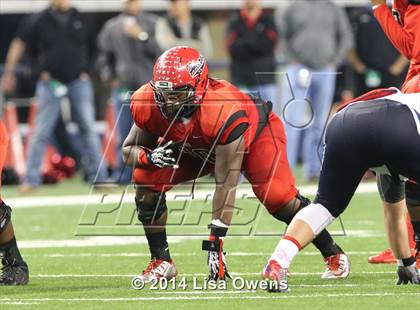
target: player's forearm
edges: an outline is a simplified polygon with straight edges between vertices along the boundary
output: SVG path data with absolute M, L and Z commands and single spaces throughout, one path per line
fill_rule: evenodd
M 8 72 L 14 72 L 18 63 L 20 60 L 25 50 L 26 45 L 25 44 L 21 39 L 17 38 L 16 38 L 12 40 L 7 56 L 5 66 L 5 71 Z
M 213 203 L 213 219 L 220 219 L 225 224 L 229 225 L 233 216 L 236 191 L 236 188 L 239 182 L 241 168 L 243 159 L 244 141 L 245 140 L 240 137 L 230 143 L 225 145 L 218 145 L 216 148 L 216 153 L 215 174 L 216 188 Z
M 213 202 L 212 219 L 218 219 L 222 221 L 225 225 L 230 225 L 233 216 L 235 199 L 236 191 L 236 187 L 224 187 L 217 188 L 214 195 Z
M 123 147 L 122 152 L 123 159 L 126 165 L 129 166 L 133 166 L 137 165 L 138 157 L 140 151 L 140 147 L 132 145 L 127 146 Z
M 411 256 L 408 240 L 408 234 L 406 226 L 405 217 L 405 200 L 395 203 L 391 203 L 383 202 L 384 214 L 385 227 L 387 234 L 390 246 L 394 253 L 395 257 L 399 259 L 406 258 Z
M 145 149 L 143 147 L 135 145 L 131 145 L 127 146 L 123 146 L 122 153 L 123 159 L 126 165 L 131 167 L 142 168 L 146 167 L 150 165 L 149 159 L 147 157 L 147 153 Z

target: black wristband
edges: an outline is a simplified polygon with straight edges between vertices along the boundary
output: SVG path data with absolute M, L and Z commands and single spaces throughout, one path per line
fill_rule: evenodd
M 214 236 L 218 238 L 221 237 L 225 237 L 227 233 L 228 229 L 227 227 L 221 227 L 213 224 L 209 224 L 208 227 L 210 229 L 210 233 L 213 237 Z
M 220 241 L 221 240 L 217 239 L 213 241 L 207 240 L 203 240 L 202 245 L 202 250 L 206 251 L 219 252 L 221 249 Z
M 411 257 L 403 259 L 402 258 L 402 262 L 405 267 L 413 265 L 416 261 L 416 260 L 412 255 Z

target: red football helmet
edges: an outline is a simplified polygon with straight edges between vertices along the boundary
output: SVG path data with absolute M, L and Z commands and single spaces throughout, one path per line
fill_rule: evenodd
M 207 89 L 208 83 L 208 68 L 205 58 L 194 48 L 179 46 L 170 49 L 163 53 L 158 59 L 155 64 L 153 74 L 153 80 L 151 84 L 153 88 L 156 102 L 159 105 L 161 113 L 168 119 L 180 119 L 190 117 L 200 103 Z

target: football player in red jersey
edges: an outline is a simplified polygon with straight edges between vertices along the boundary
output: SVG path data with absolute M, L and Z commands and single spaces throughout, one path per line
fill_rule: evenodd
M 0 257 L 2 257 L 2 271 L 0 275 L 0 285 L 27 285 L 29 278 L 29 274 L 28 267 L 21 255 L 18 249 L 11 220 L 11 208 L 3 202 L 0 196 Z M 2 121 L 0 119 L 0 187 L 1 185 L 1 172 L 6 158 L 8 143 L 8 135 L 5 127 Z
M 213 199 L 213 209 L 209 240 L 203 242 L 203 249 L 208 251 L 209 279 L 224 279 L 228 276 L 223 249 L 223 239 L 226 235 L 232 216 L 235 203 L 235 194 L 241 171 L 251 183 L 254 193 L 273 217 L 289 224 L 294 215 L 310 202 L 301 196 L 296 188 L 286 155 L 286 141 L 283 124 L 271 110 L 271 103 L 247 95 L 226 81 L 209 78 L 206 60 L 197 50 L 187 47 L 175 47 L 162 54 L 154 66 L 153 80 L 136 91 L 131 98 L 131 111 L 135 123 L 124 143 L 123 154 L 126 163 L 134 167 L 133 178 L 136 185 L 136 203 L 139 219 L 143 225 L 151 254 L 151 261 L 146 269 L 140 276 L 143 281 L 164 277 L 168 279 L 175 276 L 177 272 L 169 252 L 165 227 L 168 215 L 165 197 L 165 193 L 178 183 L 193 180 L 214 171 L 216 187 Z M 323 230 L 313 242 L 325 259 L 326 267 L 323 278 L 346 278 L 350 268 L 348 258 L 327 232 Z
M 393 0 L 392 12 L 387 6 L 385 0 L 371 0 L 375 16 L 386 34 L 395 47 L 406 57 L 410 60 L 410 68 L 403 86 L 402 87 L 402 92 L 407 93 L 413 93 L 420 92 L 420 0 Z M 407 182 L 406 187 L 407 206 L 417 206 L 417 209 L 409 208 L 410 212 L 407 215 L 407 226 L 409 233 L 410 248 L 417 252 L 417 264 L 420 268 L 420 186 L 412 182 Z M 377 255 L 369 257 L 369 263 L 395 263 L 395 258 L 391 250 L 387 249 Z
M 387 36 L 395 47 L 406 57 L 410 60 L 410 66 L 402 91 L 406 93 L 416 92 L 420 92 L 420 31 L 418 30 L 420 26 L 420 0 L 394 0 L 392 12 L 386 5 L 386 0 L 371 0 L 372 5 L 374 10 L 374 14 Z

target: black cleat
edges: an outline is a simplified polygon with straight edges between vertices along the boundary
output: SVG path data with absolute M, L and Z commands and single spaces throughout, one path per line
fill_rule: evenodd
M 29 270 L 27 264 L 23 261 L 10 260 L 3 258 L 2 261 L 3 266 L 1 269 L 0 281 L 0 285 L 27 285 L 29 281 Z

